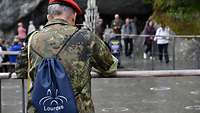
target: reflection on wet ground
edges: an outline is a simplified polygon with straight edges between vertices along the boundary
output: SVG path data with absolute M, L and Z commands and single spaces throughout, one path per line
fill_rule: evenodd
M 96 113 L 200 113 L 200 77 L 189 77 L 179 78 L 172 77 L 168 78 L 150 78 L 116 79 L 92 79 L 92 89 L 93 97 L 95 105 Z
M 115 78 L 101 79 L 92 79 L 92 94 L 94 101 L 96 113 L 200 113 L 200 77 L 170 77 L 168 78 L 136 78 L 122 79 L 124 78 L 119 79 Z M 21 83 L 20 80 L 2 80 L 2 113 L 22 113 Z

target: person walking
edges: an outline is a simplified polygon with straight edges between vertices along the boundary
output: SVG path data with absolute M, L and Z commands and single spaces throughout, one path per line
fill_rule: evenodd
M 47 17 L 48 21 L 46 25 L 39 31 L 34 33 L 30 36 L 28 44 L 30 49 L 29 66 L 29 73 L 30 77 L 34 80 L 35 76 L 34 77 L 34 72 L 39 62 L 43 59 L 39 56 L 47 57 L 47 58 L 55 55 L 62 47 L 65 41 L 73 34 L 74 34 L 66 46 L 64 46 L 62 50 L 58 56 L 60 60 L 60 62 L 68 72 L 70 76 L 71 81 L 74 94 L 78 94 L 76 97 L 76 101 L 78 109 L 78 113 L 94 113 L 94 107 L 91 96 L 91 77 L 90 73 L 93 67 L 105 76 L 111 76 L 109 75 L 117 70 L 117 65 L 118 61 L 111 53 L 103 41 L 90 31 L 87 29 L 82 28 L 80 30 L 75 26 L 76 16 L 82 14 L 81 10 L 77 3 L 73 0 L 49 0 L 48 13 Z M 32 106 L 31 101 L 31 97 L 28 106 L 28 113 L 37 113 L 37 110 Z M 27 64 L 20 64 L 26 67 L 27 67 Z M 21 76 L 19 71 L 18 69 L 17 73 Z M 23 67 L 19 65 L 18 67 Z M 20 70 L 25 70 L 24 68 Z M 22 57 L 25 55 L 21 55 Z
M 168 49 L 169 39 L 170 31 L 169 33 L 169 28 L 167 27 L 166 26 L 164 23 L 161 23 L 161 27 L 158 28 L 156 32 L 156 37 L 155 35 L 154 41 L 158 41 L 157 42 L 159 53 L 159 59 L 161 63 L 163 60 L 163 53 L 164 55 L 166 64 L 170 63 L 169 62 Z

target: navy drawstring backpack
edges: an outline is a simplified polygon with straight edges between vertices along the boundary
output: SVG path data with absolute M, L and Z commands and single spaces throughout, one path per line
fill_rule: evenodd
M 38 113 L 78 113 L 75 96 L 73 92 L 71 82 L 69 77 L 69 73 L 65 70 L 63 65 L 59 62 L 58 56 L 59 54 L 73 36 L 74 34 L 78 32 L 78 30 L 72 34 L 66 41 L 59 51 L 56 55 L 56 56 L 48 58 L 44 58 L 40 55 L 34 50 L 33 51 L 43 58 L 39 65 L 37 67 L 36 74 L 36 78 L 34 82 L 32 94 L 32 103 Z

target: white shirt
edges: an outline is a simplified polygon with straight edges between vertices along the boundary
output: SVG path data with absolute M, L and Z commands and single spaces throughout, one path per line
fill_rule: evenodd
M 155 35 L 154 41 L 157 41 L 157 44 L 165 44 L 169 43 L 169 34 L 170 36 L 169 28 L 164 27 L 166 28 L 164 29 L 161 27 L 159 27 L 156 32 L 156 37 Z
M 36 30 L 35 26 L 32 24 L 31 23 L 28 27 L 28 34 L 29 34 Z

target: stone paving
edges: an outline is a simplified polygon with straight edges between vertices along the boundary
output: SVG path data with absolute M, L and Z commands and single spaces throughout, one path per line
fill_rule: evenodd
M 200 111 L 200 77 L 185 77 L 179 78 L 172 77 L 168 78 L 136 78 L 122 79 L 124 78 L 118 79 L 92 79 L 92 92 L 95 105 L 96 113 L 199 113 Z M 2 93 L 2 110 L 1 108 L 2 113 L 22 113 L 22 88 L 20 80 L 2 80 L 1 95 Z M 142 57 L 137 57 L 130 59 L 122 56 L 122 64 L 125 67 L 119 70 L 152 70 L 152 60 L 147 59 L 147 60 L 142 59 Z M 154 69 L 164 70 L 169 69 L 173 69 L 172 61 L 168 64 L 160 63 L 156 58 L 153 63 Z M 194 64 L 190 61 L 189 63 L 185 61 L 184 64 L 187 63 L 187 66 L 176 64 L 178 69 L 196 68 Z

